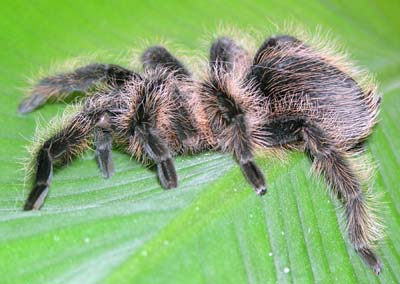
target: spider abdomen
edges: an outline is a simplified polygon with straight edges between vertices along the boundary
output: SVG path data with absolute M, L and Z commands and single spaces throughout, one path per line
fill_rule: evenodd
M 376 122 L 376 117 L 379 104 L 379 98 L 375 93 L 375 87 L 371 85 L 364 87 L 348 74 L 340 69 L 340 61 L 335 65 L 333 61 L 325 58 L 314 49 L 293 38 L 286 37 L 281 41 L 277 38 L 270 45 L 265 44 L 264 49 L 258 56 L 259 61 L 253 66 L 249 77 L 257 82 L 262 93 L 265 97 L 265 108 L 269 110 L 268 116 L 292 115 L 306 117 L 310 120 L 315 122 L 328 133 L 334 139 L 345 148 L 350 148 L 368 136 Z

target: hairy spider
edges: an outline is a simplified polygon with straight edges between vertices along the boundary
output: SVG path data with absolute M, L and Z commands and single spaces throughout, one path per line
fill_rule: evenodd
M 363 191 L 362 181 L 351 161 L 360 155 L 376 121 L 380 101 L 373 84 L 362 86 L 345 61 L 333 55 L 329 55 L 291 36 L 278 36 L 267 39 L 253 56 L 246 50 L 230 38 L 224 37 L 215 40 L 211 46 L 208 73 L 202 80 L 194 80 L 183 64 L 164 48 L 160 46 L 149 47 L 141 56 L 145 73 L 141 75 L 116 65 L 92 64 L 69 73 L 46 78 L 40 81 L 29 97 L 22 102 L 19 108 L 21 112 L 29 112 L 51 99 L 60 99 L 76 91 L 90 94 L 83 105 L 82 110 L 76 114 L 54 135 L 43 141 L 35 152 L 35 166 L 36 174 L 32 190 L 25 204 L 25 210 L 38 209 L 44 201 L 51 181 L 53 165 L 62 165 L 87 148 L 93 139 L 99 166 L 106 178 L 113 174 L 111 151 L 113 141 L 139 160 L 156 164 L 159 180 L 165 189 L 177 187 L 177 178 L 171 156 L 189 152 L 193 153 L 206 149 L 213 149 L 232 153 L 246 178 L 260 196 L 266 193 L 265 177 L 253 159 L 253 152 L 257 149 L 263 150 L 276 148 L 304 150 L 312 160 L 314 170 L 325 178 L 332 192 L 343 204 L 346 216 L 346 226 L 351 244 L 377 275 L 381 272 L 381 265 L 372 248 L 380 236 L 380 226 L 367 202 L 367 193 Z
M 141 75 L 116 65 L 94 64 L 80 68 L 70 73 L 61 74 L 43 79 L 34 87 L 30 95 L 19 105 L 19 111 L 25 113 L 35 109 L 50 99 L 60 100 L 74 92 L 81 92 L 88 95 L 80 111 L 67 120 L 53 136 L 44 138 L 34 152 L 35 160 L 33 164 L 35 175 L 32 189 L 24 206 L 25 210 L 40 209 L 47 195 L 53 172 L 53 165 L 62 166 L 87 148 L 93 142 L 98 163 L 104 177 L 108 178 L 114 173 L 114 167 L 111 152 L 113 142 L 141 161 L 156 164 L 160 183 L 166 189 L 177 187 L 177 177 L 171 156 L 182 153 L 195 152 L 208 146 L 204 115 L 197 108 L 196 98 L 186 86 L 191 80 L 189 71 L 177 59 L 161 46 L 155 46 L 148 49 L 142 56 L 142 60 L 145 72 Z
M 197 88 L 212 130 L 221 149 L 232 152 L 239 163 L 244 174 L 257 193 L 261 195 L 267 192 L 263 175 L 252 159 L 252 151 L 257 148 L 262 149 L 276 148 L 304 150 L 313 162 L 313 169 L 324 177 L 332 192 L 343 204 L 346 217 L 346 226 L 350 241 L 356 251 L 378 276 L 381 270 L 381 265 L 372 248 L 374 244 L 380 237 L 380 226 L 367 202 L 368 198 L 367 193 L 363 191 L 359 174 L 349 160 L 360 155 L 364 147 L 364 143 L 376 122 L 381 97 L 376 95 L 376 88 L 372 83 L 364 87 L 356 81 L 349 66 L 343 59 L 325 53 L 291 36 L 283 35 L 266 39 L 253 57 L 242 47 L 230 38 L 222 37 L 215 40 L 210 49 L 209 71 L 206 77 Z

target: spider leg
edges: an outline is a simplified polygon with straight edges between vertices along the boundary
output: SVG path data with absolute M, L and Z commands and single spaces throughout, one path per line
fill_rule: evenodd
M 176 134 L 178 139 L 183 145 L 190 146 L 197 140 L 199 135 L 196 123 L 193 118 L 193 116 L 190 112 L 190 106 L 189 99 L 186 93 L 178 86 L 181 81 L 190 81 L 191 74 L 184 64 L 173 55 L 165 48 L 161 46 L 153 46 L 144 51 L 141 57 L 144 69 L 148 70 L 165 69 L 173 73 L 179 79 L 183 79 L 177 81 L 177 86 L 172 95 L 176 108 L 176 112 L 180 115 L 177 115 L 172 118 L 174 131 Z
M 150 158 L 157 166 L 157 173 L 161 184 L 165 189 L 169 189 L 177 187 L 177 176 L 170 152 L 165 141 L 160 136 L 158 132 L 155 128 L 147 127 L 139 127 L 137 131 L 141 140 L 145 152 Z
M 210 51 L 210 59 L 209 63 L 211 68 L 217 67 L 226 71 L 227 72 L 231 71 L 235 64 L 240 65 L 244 63 L 243 61 L 247 59 L 248 54 L 245 49 L 238 45 L 233 39 L 226 37 L 222 37 L 215 40 L 212 44 Z
M 110 119 L 109 115 L 105 112 L 100 118 L 96 124 L 94 130 L 94 137 L 95 153 L 99 167 L 102 172 L 104 178 L 110 178 L 114 173 L 114 163 L 112 157 L 112 132 Z
M 49 187 L 51 183 L 53 172 L 53 165 L 61 166 L 68 162 L 74 156 L 87 148 L 87 141 L 90 134 L 90 128 L 91 120 L 84 115 L 78 114 L 67 126 L 52 137 L 45 141 L 37 153 L 36 158 L 36 172 L 32 189 L 24 205 L 24 210 L 28 210 L 39 209 L 42 205 L 47 195 Z
M 141 59 L 144 69 L 148 69 L 153 70 L 159 68 L 165 68 L 176 73 L 174 74 L 179 77 L 190 77 L 191 75 L 188 69 L 174 56 L 165 48 L 161 46 L 151 46 L 142 54 Z
M 119 86 L 124 84 L 128 80 L 134 76 L 139 76 L 131 71 L 117 65 L 109 64 L 92 64 L 76 69 L 75 71 L 48 77 L 41 80 L 39 82 L 33 89 L 30 95 L 21 102 L 18 109 L 19 113 L 27 113 L 32 111 L 44 104 L 50 99 L 60 100 L 75 92 L 79 92 L 84 93 L 101 83 L 112 84 Z
M 373 241 L 377 239 L 377 232 L 378 226 L 375 222 L 366 203 L 366 198 L 362 190 L 360 183 L 349 166 L 344 156 L 331 141 L 324 131 L 315 125 L 305 122 L 300 134 L 304 140 L 306 148 L 312 158 L 316 170 L 324 176 L 333 191 L 339 198 L 344 206 L 347 219 L 347 228 L 350 241 L 357 252 L 363 259 L 373 270 L 377 276 L 381 270 L 381 264 L 371 246 Z
M 249 136 L 247 132 L 246 122 L 243 114 L 239 114 L 241 115 L 237 115 L 234 121 L 233 134 L 234 132 L 233 143 L 234 155 L 240 166 L 243 173 L 248 181 L 253 187 L 258 195 L 264 195 L 266 192 L 266 187 L 264 175 L 254 161 L 251 146 L 250 140 Z
M 215 40 L 210 49 L 210 70 L 212 78 L 205 92 L 201 94 L 205 100 L 205 104 L 211 114 L 210 119 L 214 121 L 211 127 L 216 135 L 221 148 L 232 152 L 236 160 L 239 164 L 242 172 L 257 194 L 262 195 L 266 194 L 266 187 L 264 175 L 254 161 L 252 151 L 252 139 L 249 128 L 249 123 L 247 117 L 249 115 L 243 104 L 239 103 L 240 97 L 248 94 L 239 94 L 229 93 L 227 87 L 224 83 L 228 84 L 224 79 L 226 74 L 231 74 L 236 64 L 241 64 L 247 55 L 246 51 L 229 38 L 223 37 Z M 237 80 L 235 76 L 228 76 L 231 79 Z

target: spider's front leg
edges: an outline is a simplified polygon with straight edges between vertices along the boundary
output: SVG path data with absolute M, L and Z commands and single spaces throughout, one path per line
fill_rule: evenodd
M 135 73 L 120 66 L 111 64 L 99 64 L 95 63 L 79 68 L 72 72 L 60 74 L 42 79 L 36 86 L 34 86 L 29 96 L 24 99 L 20 104 L 18 109 L 20 113 L 27 113 L 32 111 L 44 104 L 50 99 L 57 100 L 55 101 L 64 99 L 75 92 L 85 93 L 102 83 L 118 86 L 122 86 L 125 82 L 138 75 Z
M 91 128 L 92 120 L 84 114 L 77 114 L 68 125 L 52 137 L 45 141 L 38 151 L 35 158 L 35 176 L 33 186 L 24 206 L 24 210 L 40 209 L 47 195 L 49 187 L 51 183 L 53 172 L 53 165 L 56 164 L 62 166 L 88 147 L 88 137 L 91 132 Z
M 362 189 L 359 181 L 349 166 L 344 156 L 332 142 L 333 140 L 328 138 L 322 129 L 311 123 L 305 123 L 301 131 L 301 135 L 305 143 L 306 148 L 313 160 L 314 168 L 324 176 L 331 188 L 341 201 L 344 206 L 347 219 L 347 229 L 350 241 L 357 252 L 372 269 L 377 276 L 381 270 L 381 264 L 372 248 L 373 244 L 379 237 L 380 226 L 374 217 L 366 202 L 366 197 Z

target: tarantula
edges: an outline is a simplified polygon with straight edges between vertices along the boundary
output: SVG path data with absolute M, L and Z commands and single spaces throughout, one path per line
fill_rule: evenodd
M 375 91 L 376 87 L 372 84 L 364 88 L 350 75 L 350 69 L 346 73 L 346 64 L 340 59 L 327 55 L 291 36 L 283 35 L 266 39 L 253 57 L 242 47 L 230 38 L 222 37 L 215 40 L 210 49 L 209 71 L 206 77 L 198 86 L 198 92 L 209 120 L 212 131 L 221 149 L 231 151 L 239 162 L 245 176 L 258 194 L 266 194 L 265 177 L 252 160 L 252 151 L 257 148 L 262 150 L 275 147 L 304 150 L 312 161 L 314 170 L 325 178 L 332 192 L 343 204 L 346 217 L 346 226 L 351 244 L 358 253 L 377 275 L 381 272 L 381 264 L 372 249 L 373 243 L 380 238 L 380 226 L 367 202 L 367 197 L 357 173 L 350 163 L 349 158 L 358 156 L 362 152 L 364 143 L 376 122 L 380 100 Z
M 81 110 L 57 133 L 42 143 L 36 153 L 36 174 L 32 190 L 25 204 L 24 210 L 39 209 L 46 197 L 52 174 L 53 164 L 62 165 L 87 148 L 92 139 L 94 143 L 96 156 L 104 177 L 109 177 L 114 172 L 111 151 L 113 141 L 141 161 L 155 163 L 161 185 L 166 189 L 177 187 L 177 177 L 172 160 L 174 155 L 211 149 L 232 153 L 246 178 L 260 196 L 267 192 L 264 175 L 252 158 L 255 149 L 283 148 L 304 150 L 313 162 L 313 168 L 325 178 L 332 191 L 342 203 L 345 210 L 350 241 L 356 250 L 377 275 L 381 272 L 381 264 L 372 249 L 373 243 L 379 238 L 379 226 L 366 202 L 366 197 L 356 171 L 351 166 L 349 159 L 359 154 L 376 121 L 380 99 L 376 94 L 374 86 L 363 88 L 344 68 L 341 61 L 329 56 L 291 36 L 277 36 L 266 40 L 253 57 L 245 49 L 229 38 L 223 37 L 214 41 L 211 47 L 208 73 L 202 80 L 195 80 L 186 67 L 166 49 L 160 46 L 151 47 L 142 54 L 144 73 L 139 74 L 116 65 L 95 64 L 80 68 L 71 73 L 58 75 L 41 80 L 32 93 L 20 106 L 20 112 L 28 112 L 43 104 L 49 99 L 59 99 L 75 91 L 90 93 Z

